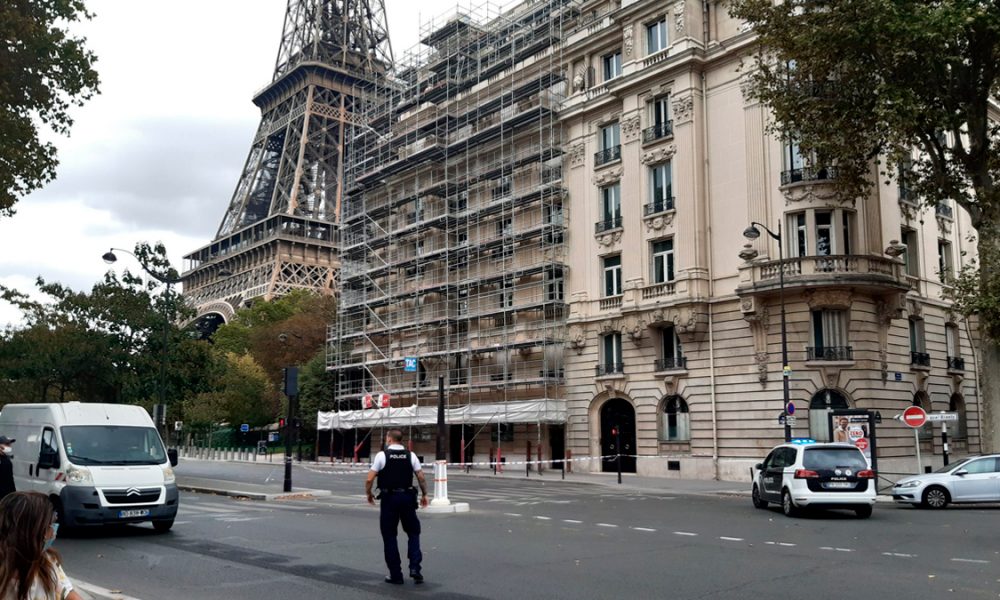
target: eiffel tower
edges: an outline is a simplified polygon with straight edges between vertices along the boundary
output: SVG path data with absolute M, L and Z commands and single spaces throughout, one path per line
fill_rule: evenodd
M 237 185 L 213 242 L 185 256 L 183 278 L 187 303 L 196 308 L 199 321 L 216 325 L 232 317 L 235 310 L 257 298 L 270 299 L 300 288 L 333 293 L 339 269 L 337 235 L 352 140 L 360 133 L 355 128 L 370 129 L 361 119 L 364 103 L 373 101 L 375 85 L 385 80 L 393 62 L 383 0 L 288 0 L 280 46 L 272 81 L 252 99 L 263 114 Z

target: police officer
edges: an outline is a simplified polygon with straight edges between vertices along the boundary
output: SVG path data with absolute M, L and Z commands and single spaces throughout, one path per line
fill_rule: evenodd
M 384 580 L 391 584 L 404 584 L 401 566 L 401 559 L 397 543 L 398 527 L 400 521 L 408 538 L 408 556 L 410 576 L 416 584 L 422 583 L 424 579 L 421 573 L 422 556 L 419 539 L 421 528 L 416 512 L 417 506 L 417 492 L 413 485 L 413 476 L 417 478 L 421 493 L 420 506 L 426 507 L 428 503 L 426 482 L 421 464 L 415 454 L 406 450 L 402 444 L 402 432 L 398 429 L 392 429 L 387 433 L 385 441 L 386 449 L 378 453 L 367 476 L 365 487 L 368 502 L 374 505 L 376 499 L 372 491 L 373 483 L 377 477 L 381 503 L 380 518 L 380 528 L 384 546 L 384 558 L 390 574 Z
M 15 440 L 11 439 L 6 436 L 0 435 L 0 499 L 11 493 L 16 492 L 13 476 L 13 468 L 11 458 L 13 454 L 13 444 Z

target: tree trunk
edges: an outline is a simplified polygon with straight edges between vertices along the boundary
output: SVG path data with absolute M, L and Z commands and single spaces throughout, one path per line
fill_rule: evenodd
M 997 452 L 1000 448 L 1000 346 L 981 330 L 979 344 L 980 352 L 978 368 L 980 423 L 981 450 L 985 453 Z
M 981 448 L 983 452 L 995 452 L 1000 450 L 1000 344 L 1000 309 L 1000 228 L 1000 214 L 985 215 L 978 229 L 979 288 L 978 292 L 979 346 L 978 380 Z

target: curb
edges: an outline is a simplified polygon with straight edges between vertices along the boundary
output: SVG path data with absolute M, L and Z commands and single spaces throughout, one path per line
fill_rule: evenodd
M 70 580 L 73 582 L 74 588 L 85 600 L 139 600 L 131 596 L 124 595 L 116 590 L 111 590 L 82 581 L 76 579 L 70 576 Z
M 234 489 L 226 489 L 195 485 L 178 484 L 177 489 L 184 491 L 211 494 L 258 501 L 269 501 L 316 498 L 332 496 L 332 492 L 328 490 L 301 489 L 286 493 L 282 492 L 277 493 L 253 492 Z M 233 485 L 240 485 L 235 481 Z

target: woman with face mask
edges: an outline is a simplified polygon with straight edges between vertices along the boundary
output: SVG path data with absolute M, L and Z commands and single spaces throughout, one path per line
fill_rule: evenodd
M 11 459 L 13 455 L 13 446 L 14 440 L 0 434 L 0 499 L 16 491 L 13 476 L 13 465 Z
M 51 547 L 56 538 L 58 527 L 52 507 L 47 497 L 39 492 L 15 492 L 0 500 L 0 600 L 82 600 L 63 570 L 58 553 Z

